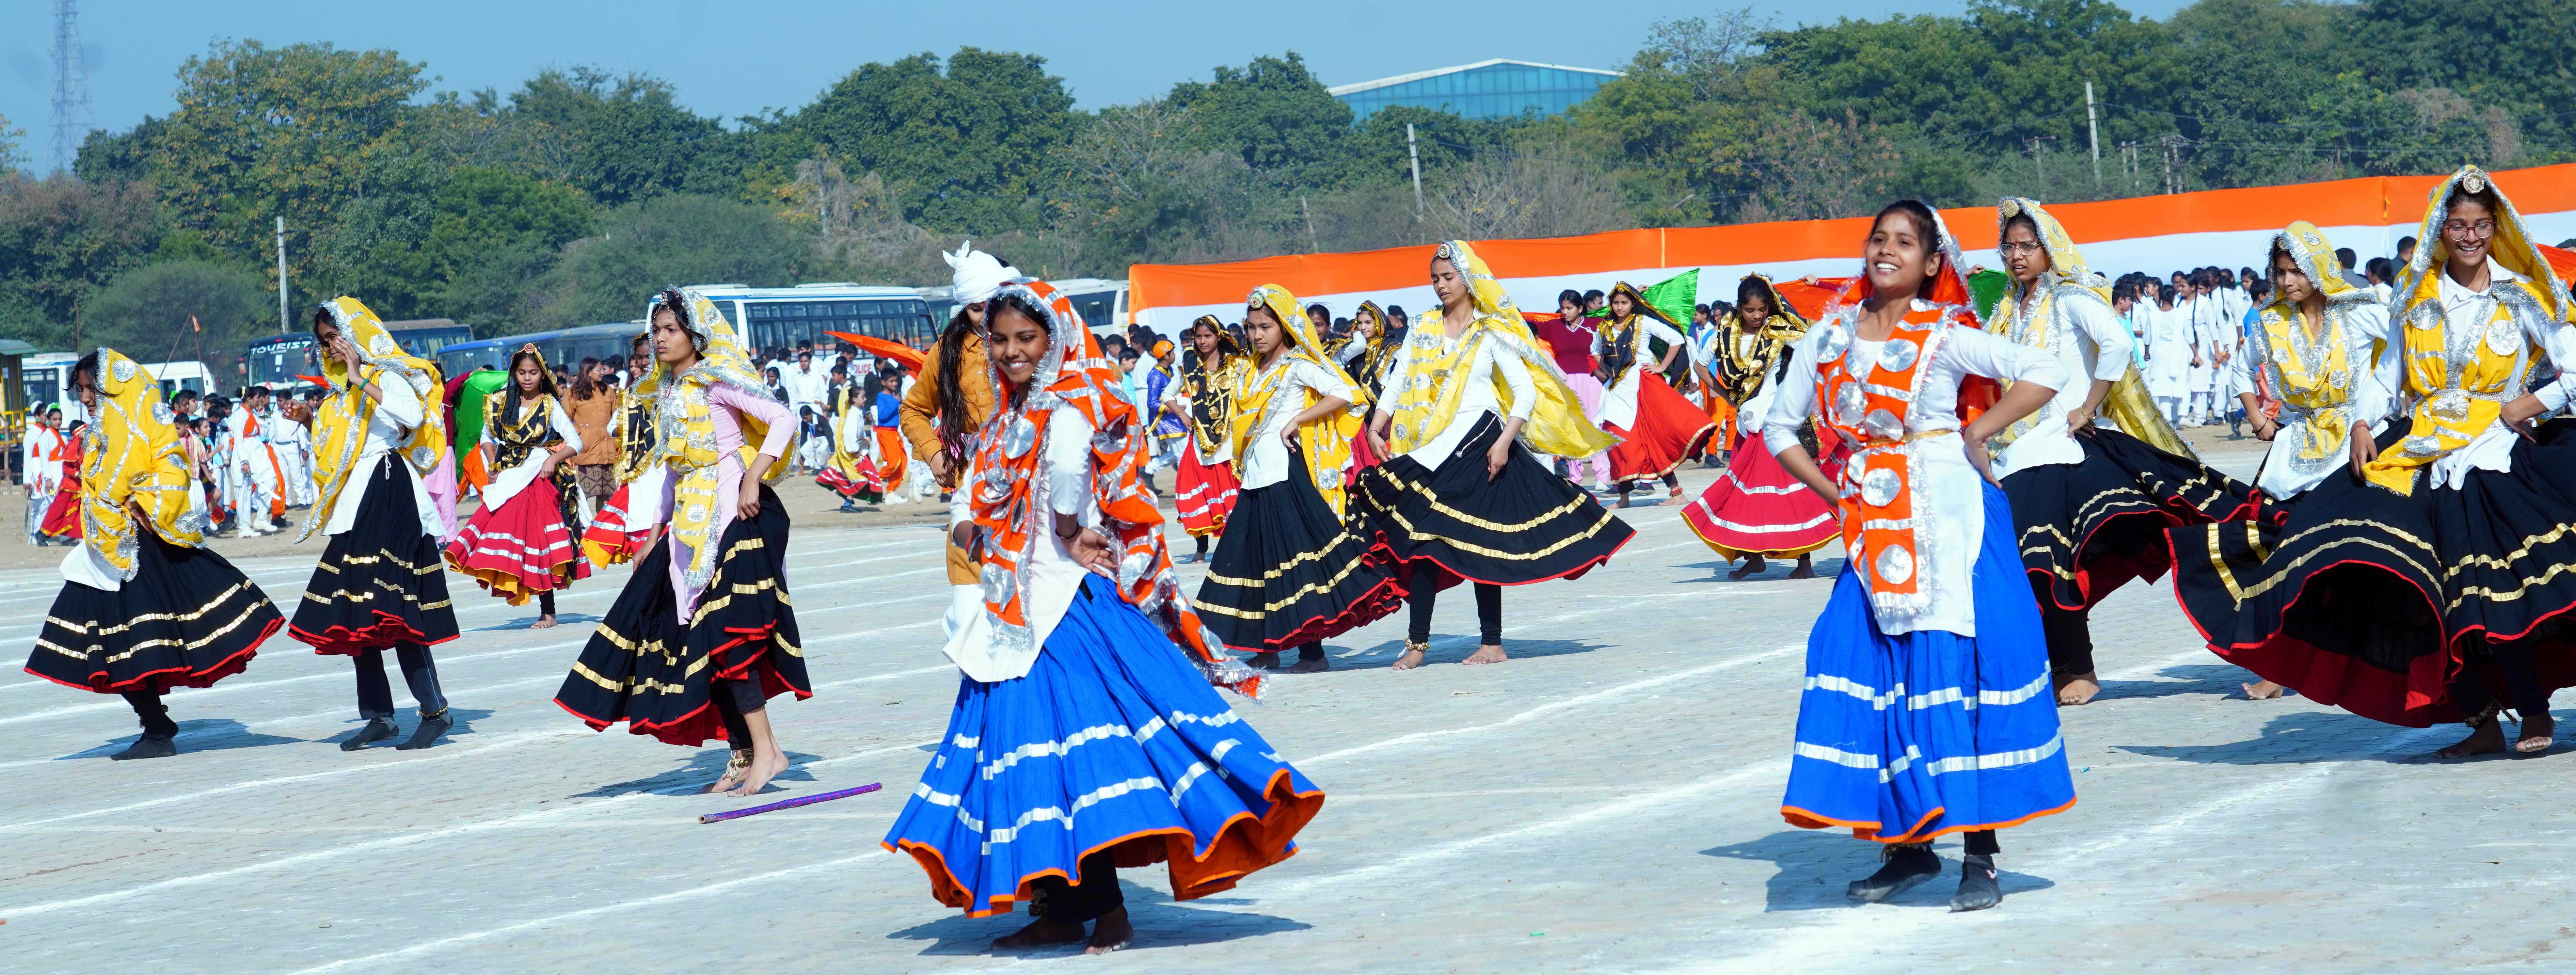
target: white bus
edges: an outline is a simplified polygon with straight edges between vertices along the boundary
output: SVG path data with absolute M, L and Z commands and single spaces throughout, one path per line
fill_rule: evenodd
M 842 331 L 894 340 L 916 348 L 926 348 L 937 339 L 945 320 L 935 318 L 920 289 L 892 286 L 859 285 L 847 282 L 820 282 L 781 288 L 753 288 L 738 284 L 699 285 L 695 289 L 709 299 L 733 323 L 756 354 L 808 341 L 832 343 L 825 331 Z

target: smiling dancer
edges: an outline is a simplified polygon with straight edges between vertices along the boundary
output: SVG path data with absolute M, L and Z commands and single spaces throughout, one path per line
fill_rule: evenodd
M 2247 511 L 2249 490 L 2198 461 L 2158 414 L 2131 373 L 2130 332 L 2116 319 L 2107 280 L 2089 270 L 2063 226 L 2034 200 L 2007 197 L 1998 204 L 2000 251 L 2009 273 L 2008 290 L 1988 331 L 2054 357 L 2070 377 L 2044 405 L 1996 433 L 1994 467 L 2019 529 L 2018 547 L 2040 606 L 2059 704 L 2081 705 L 2100 691 L 2088 618 L 2092 607 L 2133 578 L 2156 580 L 2172 566 L 2164 530 L 2177 525 L 2222 521 Z M 2094 416 L 2107 413 L 2119 431 L 2095 425 Z
M 540 615 L 530 628 L 542 629 L 556 626 L 555 593 L 590 572 L 577 544 L 582 535 L 575 476 L 566 461 L 584 448 L 540 351 L 531 343 L 516 351 L 510 362 L 511 385 L 486 399 L 481 443 L 477 447 L 493 480 L 482 492 L 482 505 L 444 549 L 445 563 L 512 606 L 524 605 L 533 593 L 539 602 Z
M 1783 815 L 1792 825 L 1842 828 L 1885 845 L 1882 869 L 1848 887 L 1855 902 L 1880 902 L 1939 874 L 1931 840 L 1963 831 L 1968 849 L 1952 910 L 1979 910 L 2000 903 L 1994 831 L 2068 808 L 2075 800 L 2054 704 L 2043 695 L 2050 679 L 2033 596 L 2023 577 L 2008 500 L 1992 482 L 1986 440 L 2045 404 L 2070 377 L 2056 356 L 1979 331 L 1955 245 L 1933 210 L 1909 199 L 1882 209 L 1865 244 L 1864 271 L 1799 345 L 1764 427 L 1765 443 L 1800 481 L 1841 509 L 1848 563 L 1812 632 Z M 1840 483 L 1826 477 L 1798 442 L 1798 426 L 1818 414 L 1854 447 Z M 1992 393 L 1988 380 L 2010 380 L 2011 388 L 1981 414 L 1972 405 Z
M 1236 389 L 1249 375 L 1250 359 L 1213 315 L 1199 317 L 1184 334 L 1190 349 L 1182 356 L 1180 394 L 1165 399 L 1165 409 L 1180 416 L 1189 428 L 1175 479 L 1175 505 L 1182 528 L 1196 541 L 1196 552 L 1179 557 L 1178 562 L 1208 561 L 1210 541 L 1221 535 L 1239 498 L 1240 480 L 1235 473 L 1231 448 Z
M 1674 469 L 1699 452 L 1717 428 L 1704 411 L 1674 390 L 1663 375 L 1686 352 L 1687 342 L 1679 327 L 1647 302 L 1632 285 L 1619 281 L 1608 296 L 1609 319 L 1599 327 L 1594 350 L 1598 360 L 1596 375 L 1605 386 L 1598 413 L 1603 430 L 1622 439 L 1608 453 L 1622 508 L 1639 479 L 1661 479 L 1673 499 L 1683 496 Z M 1650 339 L 1669 343 L 1662 360 L 1649 364 Z
M 1294 853 L 1293 836 L 1319 811 L 1324 796 L 1228 707 L 1210 684 L 1257 690 L 1259 677 L 1202 643 L 1200 621 L 1179 596 L 1152 494 L 1142 481 L 1150 419 L 1116 390 L 1118 377 L 1063 295 L 1042 282 L 1022 281 L 1003 287 L 986 311 L 995 381 L 1004 407 L 984 428 L 967 493 L 984 563 L 981 609 L 945 647 L 964 675 L 947 733 L 882 845 L 916 859 L 940 903 L 985 918 L 1029 902 L 1036 920 L 993 945 L 1003 949 L 1085 940 L 1093 954 L 1118 950 L 1133 937 L 1116 870 L 1166 862 L 1175 900 L 1211 895 Z
M 123 696 L 142 723 L 141 736 L 111 758 L 121 760 L 173 756 L 177 729 L 161 696 L 172 687 L 204 688 L 241 671 L 284 621 L 263 591 L 217 553 L 201 547 L 206 526 L 206 504 L 190 473 L 187 453 L 155 379 L 113 349 L 100 348 L 73 364 L 72 391 L 93 419 L 84 432 L 80 539 L 61 563 L 63 586 L 42 623 L 25 672 L 67 686 Z
M 1501 587 L 1579 576 L 1609 559 L 1635 532 L 1585 492 L 1532 456 L 1588 457 L 1612 445 L 1613 439 L 1584 417 L 1579 400 L 1492 273 L 1463 240 L 1440 244 L 1429 264 L 1431 284 L 1443 307 L 1414 326 L 1385 380 L 1389 395 L 1377 403 L 1368 430 L 1380 463 L 1361 472 L 1357 499 L 1383 557 L 1396 564 L 1412 605 L 1405 648 L 1393 666 L 1397 671 L 1419 667 L 1425 659 L 1438 590 L 1462 581 L 1474 582 L 1481 644 L 1463 663 L 1503 662 Z
M 1744 561 L 1727 578 L 1738 581 L 1766 570 L 1766 558 L 1794 557 L 1798 560 L 1788 579 L 1813 578 L 1811 553 L 1837 538 L 1833 505 L 1822 504 L 1759 444 L 1763 422 L 1778 391 L 1777 376 L 1787 370 L 1791 345 L 1808 331 L 1810 324 L 1785 302 L 1767 277 L 1753 273 L 1740 280 L 1731 328 L 1714 322 L 1707 328 L 1720 332 L 1707 373 L 1721 399 L 1740 417 L 1739 438 L 1725 472 L 1681 513 L 1684 523 L 1709 547 L 1729 562 Z M 1807 422 L 1800 439 L 1831 478 L 1840 471 L 1839 452 L 1829 425 Z
M 1322 356 L 1313 328 L 1288 290 L 1265 284 L 1251 293 L 1244 324 L 1256 362 L 1236 390 L 1229 449 L 1242 473 L 1242 491 L 1193 605 L 1226 646 L 1255 653 L 1251 667 L 1276 670 L 1280 651 L 1294 646 L 1300 657 L 1287 671 L 1308 674 L 1329 669 L 1321 641 L 1385 616 L 1402 606 L 1403 589 L 1385 568 L 1368 562 L 1369 542 L 1345 529 L 1345 469 L 1352 460 L 1351 442 L 1361 423 L 1349 407 L 1368 400 L 1343 370 Z
M 725 739 L 734 751 L 723 776 L 705 791 L 745 796 L 757 793 L 788 765 L 769 722 L 766 701 L 782 693 L 812 697 L 783 568 L 791 525 L 768 481 L 794 440 L 793 419 L 751 367 L 739 339 L 713 303 L 692 288 L 659 292 L 649 314 L 657 365 L 633 387 L 637 399 L 654 404 L 656 437 L 646 455 L 668 471 L 659 510 L 670 513 L 663 530 L 585 646 L 555 701 L 597 731 L 624 720 L 632 732 L 686 748 Z
M 2456 716 L 2472 729 L 2467 738 L 2436 753 L 2448 759 L 2501 751 L 2531 755 L 2549 749 L 2556 731 L 2547 705 L 2551 691 L 2576 682 L 2576 652 L 2564 628 L 2546 625 L 2576 606 L 2576 578 L 2553 568 L 2576 563 L 2576 544 L 2565 528 L 2576 516 L 2576 423 L 2554 421 L 2532 429 L 2529 421 L 2567 405 L 2571 376 L 2529 387 L 2534 361 L 2576 362 L 2576 336 L 2566 284 L 2543 258 L 2520 216 L 2485 171 L 2468 165 L 2434 187 L 2422 226 L 2423 243 L 2399 277 L 2382 376 L 2404 416 L 2379 443 L 2355 435 L 2342 440 L 2364 477 L 2326 476 L 2287 514 L 2279 546 L 2250 571 L 2223 570 L 2217 591 L 2184 592 L 2186 609 L 2220 655 L 2317 701 L 2390 723 L 2418 727 Z M 2508 741 L 2497 717 L 2510 706 L 2521 725 Z
M 2352 286 L 2339 275 L 2332 246 L 2316 226 L 2299 220 L 2276 236 L 2268 259 L 2274 299 L 2260 310 L 2241 355 L 2231 360 L 2232 383 L 2258 438 L 2271 443 L 2256 480 L 2261 512 L 2249 522 L 2171 528 L 2177 597 L 2194 622 L 2224 625 L 2235 621 L 2234 579 L 2260 577 L 2263 560 L 2281 545 L 2280 525 L 2333 477 L 2358 478 L 2388 425 L 2397 357 L 2373 357 L 2391 341 L 2387 310 L 2371 290 Z M 2272 699 L 2284 693 L 2281 684 L 2261 680 L 2244 686 L 2249 699 Z M 2281 406 L 2277 419 L 2262 410 L 2252 390 L 2259 384 L 2274 393 Z M 2221 656 L 2233 655 L 2233 646 L 2223 646 Z
M 330 389 L 315 423 L 317 499 L 298 541 L 319 531 L 329 539 L 289 627 L 290 634 L 323 654 L 352 656 L 360 714 L 368 723 L 339 746 L 348 752 L 397 736 L 390 685 L 384 673 L 383 650 L 392 647 L 416 705 L 419 725 L 400 749 L 428 748 L 453 725 L 429 647 L 458 637 L 437 539 L 443 525 L 421 479 L 447 449 L 443 388 L 431 363 L 403 351 L 376 315 L 354 297 L 342 296 L 320 306 L 311 326 Z

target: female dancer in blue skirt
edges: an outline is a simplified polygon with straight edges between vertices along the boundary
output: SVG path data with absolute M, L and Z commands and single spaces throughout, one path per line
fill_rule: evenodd
M 1210 684 L 1254 692 L 1260 677 L 1208 647 L 1198 618 L 1179 597 L 1152 491 L 1142 477 L 1151 420 L 1117 391 L 1118 377 L 1062 294 L 1040 281 L 1008 283 L 987 305 L 985 323 L 1000 408 L 979 434 L 972 479 L 959 485 L 980 535 L 982 611 L 966 618 L 945 649 L 965 674 L 946 737 L 883 844 L 917 859 L 940 902 L 983 918 L 1028 902 L 1038 919 L 993 946 L 1013 948 L 1081 940 L 1090 921 L 1089 952 L 1115 951 L 1132 937 L 1115 870 L 1167 862 L 1175 899 L 1188 900 L 1229 889 L 1242 877 L 1294 853 L 1293 837 L 1319 810 L 1324 796 L 1230 709 Z
M 1908 199 L 1882 209 L 1865 244 L 1864 271 L 1799 344 L 1763 428 L 1765 442 L 1789 472 L 1839 509 L 1848 563 L 1808 640 L 1807 675 L 1782 815 L 1802 828 L 1849 827 L 1857 837 L 1885 843 L 1883 868 L 1848 888 L 1857 903 L 1881 901 L 1939 874 L 1930 841 L 1946 833 L 1967 832 L 1967 856 L 1952 910 L 1978 910 L 1998 904 L 1994 830 L 2069 808 L 2075 800 L 2062 746 L 2038 608 L 2016 549 L 2013 514 L 1991 475 L 1986 440 L 2045 404 L 2071 377 L 2055 356 L 1979 331 L 1953 241 L 1931 209 Z M 1823 475 L 1796 436 L 1812 412 L 1854 448 L 1840 485 Z M 2009 380 L 2009 390 L 1993 400 L 1993 380 Z

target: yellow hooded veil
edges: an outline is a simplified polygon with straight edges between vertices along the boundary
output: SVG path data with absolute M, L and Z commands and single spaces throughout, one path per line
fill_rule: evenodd
M 172 412 L 163 401 L 157 380 L 129 358 L 107 347 L 96 349 L 98 402 L 94 420 L 82 433 L 81 486 L 83 542 L 127 580 L 135 578 L 141 526 L 134 524 L 136 508 L 148 519 L 148 528 L 171 545 L 198 547 L 205 527 L 204 513 L 190 504 L 193 484 Z
M 1361 418 L 1369 402 L 1368 392 L 1325 354 L 1311 321 L 1304 315 L 1295 296 L 1279 284 L 1264 284 L 1251 292 L 1246 307 L 1262 309 L 1282 323 L 1292 341 L 1273 368 L 1265 370 L 1256 364 L 1239 375 L 1234 391 L 1234 411 L 1229 435 L 1235 464 L 1240 468 L 1250 455 L 1250 440 L 1274 408 L 1301 414 L 1322 397 L 1311 389 L 1301 403 L 1273 403 L 1274 395 L 1286 371 L 1286 359 L 1303 360 L 1342 380 L 1352 388 L 1352 409 L 1309 422 L 1300 427 L 1300 448 L 1312 482 L 1338 515 L 1343 512 L 1346 493 L 1342 472 L 1351 462 L 1353 437 L 1360 432 Z
M 694 288 L 659 291 L 647 311 L 648 324 L 657 310 L 674 308 L 700 355 L 698 362 L 675 376 L 671 365 L 657 360 L 651 372 L 635 384 L 632 396 L 654 404 L 654 444 L 650 451 L 650 461 L 667 465 L 673 474 L 674 496 L 668 529 L 693 552 L 684 577 L 693 589 L 706 586 L 720 553 L 714 552 L 709 533 L 721 513 L 715 511 L 722 457 L 717 453 L 713 414 L 707 391 L 720 384 L 763 399 L 772 399 L 764 380 L 753 367 L 741 339 L 713 303 Z M 744 443 L 736 454 L 746 466 L 767 434 L 767 425 L 747 414 L 739 417 Z M 764 481 L 774 483 L 790 465 L 776 462 L 764 474 Z
M 2038 292 L 2035 301 L 2020 282 L 2007 276 L 2007 294 L 1994 311 L 1988 331 L 2021 344 L 2045 349 L 2052 345 L 2056 305 L 2062 301 L 2097 301 L 2107 308 L 2112 304 L 2111 282 L 2090 268 L 2062 224 L 2036 200 L 2008 196 L 1998 202 L 1998 242 L 2014 218 L 2026 216 L 2034 223 L 2051 265 L 2031 290 Z M 2124 432 L 2166 453 L 2197 458 L 2192 450 L 2155 407 L 2134 362 L 2104 397 L 2100 412 Z M 2010 444 L 2033 427 L 2036 414 L 2017 422 L 1993 440 L 1997 447 Z M 2091 377 L 2075 377 L 2087 383 Z
M 2570 301 L 2566 285 L 2539 252 L 2519 213 L 2482 168 L 2467 164 L 2432 190 L 2418 236 L 2422 243 L 2404 271 L 2391 304 L 2392 326 L 2405 344 L 2400 385 L 2404 402 L 2412 403 L 2409 434 L 2365 467 L 2366 478 L 2399 494 L 2411 494 L 2415 471 L 2472 442 L 2498 419 L 2504 402 L 2521 394 L 2533 352 L 2526 336 L 2569 321 Z M 2483 337 L 2454 343 L 2439 296 L 2440 278 L 2449 259 L 2449 246 L 2442 230 L 2454 202 L 2462 194 L 2492 194 L 2496 227 L 2488 248 L 2490 260 L 2519 276 L 2518 281 L 2497 280 L 2488 291 L 2496 300 Z
M 444 385 L 434 362 L 410 355 L 398 345 L 377 315 L 355 297 L 340 296 L 319 306 L 359 353 L 362 375 L 353 380 L 342 360 L 317 347 L 331 391 L 323 400 L 313 425 L 316 501 L 297 538 L 301 542 L 330 521 L 341 493 L 352 477 L 365 476 L 353 469 L 364 447 L 374 404 L 364 398 L 363 387 L 378 382 L 405 382 L 422 404 L 423 419 L 396 451 L 423 476 L 435 468 L 448 448 Z
M 2266 343 L 2269 377 L 2275 394 L 2285 406 L 2283 420 L 2301 419 L 2296 426 L 2285 425 L 2282 434 L 2293 437 L 2301 464 L 2322 463 L 2345 454 L 2354 419 L 2350 414 L 2353 375 L 2372 366 L 2372 362 L 2349 362 L 2348 346 L 2341 333 L 2343 309 L 2375 303 L 2375 294 L 2345 281 L 2331 243 L 2311 222 L 2295 221 L 2274 237 L 2273 250 L 2286 253 L 2328 303 L 2323 340 L 2311 341 L 2298 306 L 2277 292 L 2259 309 L 2247 340 Z M 2301 351 L 2315 349 L 2313 359 Z
M 1472 319 L 1454 347 L 1446 349 L 1445 310 L 1425 313 L 1409 330 L 1407 342 L 1414 359 L 1413 375 L 1402 377 L 1400 387 L 1382 393 L 1383 402 L 1394 421 L 1390 449 L 1401 454 L 1433 440 L 1455 416 L 1465 384 L 1444 379 L 1453 374 L 1463 378 L 1484 343 L 1496 343 L 1502 353 L 1519 357 L 1529 369 L 1538 400 L 1521 430 L 1520 439 L 1534 452 L 1563 457 L 1588 457 L 1620 442 L 1591 422 L 1565 378 L 1529 328 L 1505 290 L 1467 242 L 1453 239 L 1438 246 L 1433 259 L 1450 262 L 1471 287 Z M 1493 380 L 1498 401 L 1507 412 L 1514 407 L 1508 387 L 1498 374 Z

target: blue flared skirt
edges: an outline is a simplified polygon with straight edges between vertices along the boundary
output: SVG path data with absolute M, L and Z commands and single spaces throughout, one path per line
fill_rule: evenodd
M 1319 811 L 1324 795 L 1288 764 L 1226 704 L 1186 654 L 1103 579 L 1088 578 L 1025 676 L 1000 682 L 963 681 L 945 738 L 883 844 L 913 856 L 929 876 L 936 899 L 978 917 L 1006 913 L 1031 896 L 1033 882 L 1049 875 L 1077 882 L 1082 859 L 1106 849 L 1120 868 L 1167 862 L 1176 900 L 1187 900 L 1229 889 L 1243 876 L 1295 853 L 1294 835 Z
M 2005 494 L 1989 484 L 1984 490 L 1985 528 L 1971 579 L 1978 637 L 1937 630 L 1890 636 L 1880 632 L 1859 574 L 1846 568 L 1810 635 L 1794 751 L 1782 812 L 1787 822 L 1807 828 L 1848 827 L 1859 837 L 1891 843 L 1926 841 L 1944 833 L 2002 828 L 2068 809 L 2075 800 L 2061 733 L 2038 608 L 2014 542 L 2014 522 Z

